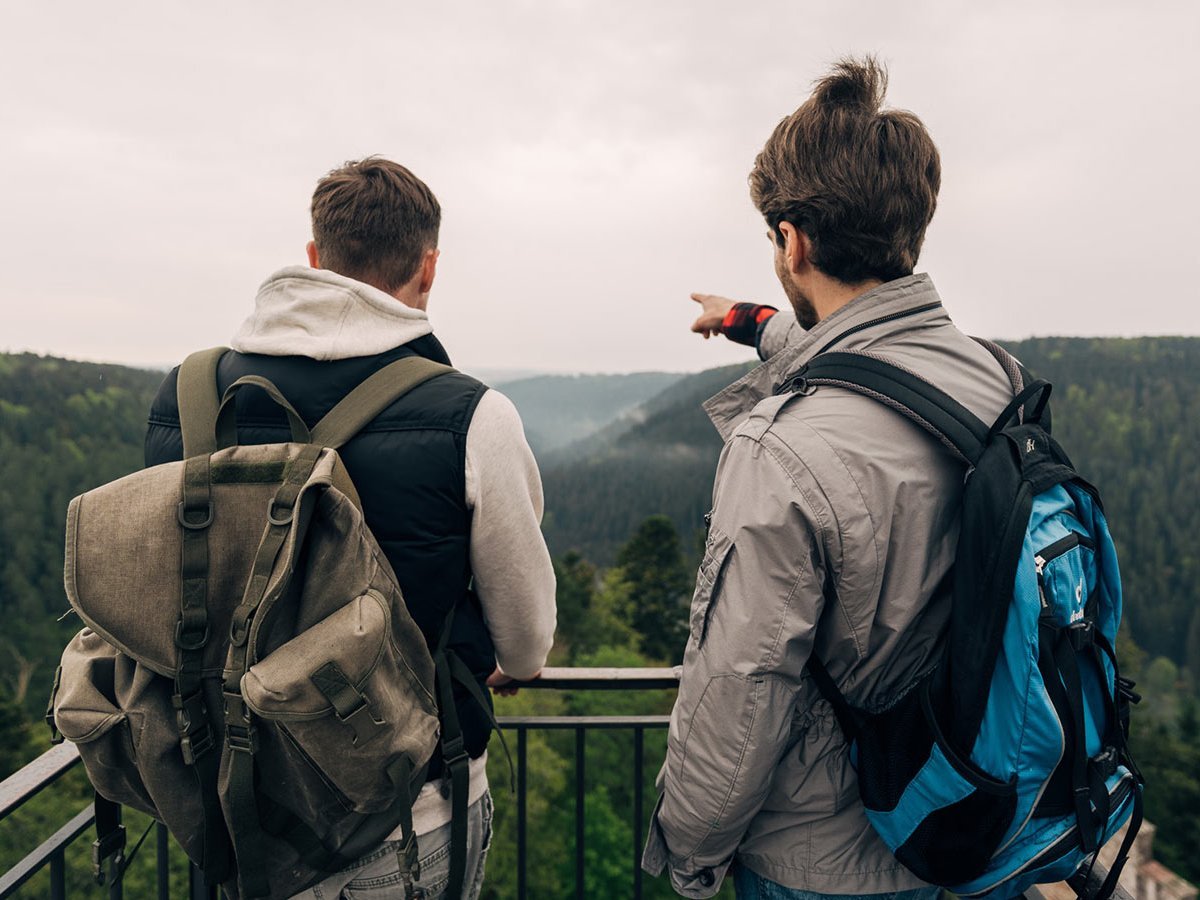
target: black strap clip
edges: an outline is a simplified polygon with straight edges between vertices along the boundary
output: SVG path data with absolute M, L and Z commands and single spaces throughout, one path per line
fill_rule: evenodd
M 92 843 L 92 866 L 93 876 L 97 884 L 103 886 L 112 886 L 121 875 L 124 867 L 124 849 L 126 845 L 126 830 L 124 825 L 117 825 L 115 829 L 106 833 Z M 106 874 L 104 864 L 112 860 Z
M 215 745 L 215 737 L 209 722 L 202 694 L 199 689 L 186 697 L 176 694 L 171 698 L 176 711 L 176 722 L 180 737 L 181 750 L 186 764 L 190 766 L 194 765 L 206 755 Z
M 1068 626 L 1064 631 L 1074 650 L 1078 652 L 1092 647 L 1095 641 L 1095 623 L 1089 618 L 1085 618 Z
M 225 691 L 225 732 L 226 742 L 232 751 L 254 755 L 258 748 L 257 730 L 253 722 L 250 711 L 241 695 L 237 692 Z
M 456 764 L 460 764 L 464 761 L 469 761 L 469 757 L 466 752 L 464 739 L 459 735 L 444 741 L 442 748 L 443 759 L 447 769 Z
M 1116 773 L 1119 761 L 1119 754 L 1117 748 L 1107 745 L 1100 753 L 1089 759 L 1089 764 L 1100 778 L 1105 781 Z
M 257 729 L 252 725 L 244 727 L 230 724 L 226 728 L 226 740 L 232 751 L 253 754 L 258 750 Z
M 1117 677 L 1117 692 L 1120 697 L 1127 702 L 1133 704 L 1137 704 L 1141 702 L 1142 698 L 1141 694 L 1135 690 L 1136 682 L 1132 679 L 1123 676 Z

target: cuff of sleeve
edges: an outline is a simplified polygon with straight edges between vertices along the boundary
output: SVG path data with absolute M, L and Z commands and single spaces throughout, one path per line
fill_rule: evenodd
M 728 312 L 721 325 L 721 333 L 729 340 L 749 346 L 755 346 L 761 324 L 777 313 L 777 309 L 772 306 L 749 303 L 736 303 Z
M 658 817 L 663 801 L 661 794 L 650 822 L 649 834 L 642 858 L 642 870 L 653 876 L 660 876 L 664 870 L 668 871 L 673 890 L 681 896 L 695 900 L 706 900 L 718 894 L 732 860 L 728 860 L 717 865 L 700 865 L 692 859 L 680 859 L 671 855 L 659 825 Z

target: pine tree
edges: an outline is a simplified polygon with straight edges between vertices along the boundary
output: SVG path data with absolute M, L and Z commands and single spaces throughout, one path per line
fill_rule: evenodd
M 692 575 L 687 570 L 677 530 L 671 519 L 661 514 L 646 519 L 618 553 L 617 564 L 623 580 L 630 588 L 630 620 L 638 636 L 642 653 L 651 658 L 676 663 L 681 661 L 687 634 L 687 601 L 693 585 Z

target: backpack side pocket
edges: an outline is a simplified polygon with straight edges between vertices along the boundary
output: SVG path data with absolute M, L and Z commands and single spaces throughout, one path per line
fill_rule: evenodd
M 138 769 L 136 746 L 144 718 L 139 714 L 122 710 L 116 699 L 115 675 L 120 653 L 89 628 L 83 628 L 68 645 L 63 653 L 61 683 L 54 699 L 53 715 L 56 726 L 62 735 L 77 746 L 89 778 L 97 792 L 108 799 L 155 816 L 159 815 Z

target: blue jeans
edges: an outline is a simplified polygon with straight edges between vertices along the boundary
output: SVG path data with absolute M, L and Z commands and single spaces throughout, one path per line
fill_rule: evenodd
M 400 841 L 384 842 L 380 847 L 356 861 L 353 865 L 295 896 L 294 900 L 407 900 L 399 853 Z M 449 882 L 449 858 L 450 824 L 425 834 L 418 835 L 419 861 L 419 877 L 413 881 L 411 900 L 441 900 Z M 482 888 L 486 856 L 491 842 L 493 806 L 490 792 L 468 808 L 467 860 L 464 881 L 464 900 L 475 900 Z
M 736 865 L 734 872 L 735 893 L 738 900 L 937 900 L 942 888 L 929 887 L 889 893 L 861 895 L 838 895 L 824 894 L 798 889 L 788 888 L 771 881 L 741 865 Z

